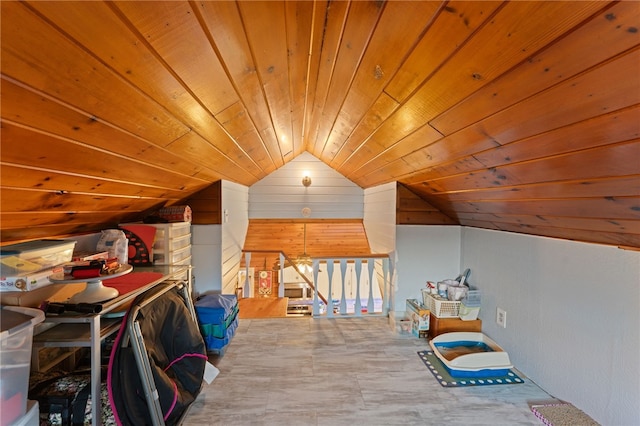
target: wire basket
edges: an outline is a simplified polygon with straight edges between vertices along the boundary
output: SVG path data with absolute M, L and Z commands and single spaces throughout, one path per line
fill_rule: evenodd
M 438 318 L 449 318 L 458 317 L 461 301 L 452 301 L 430 294 L 427 290 L 422 292 L 423 296 L 423 305 L 428 308 L 433 315 Z

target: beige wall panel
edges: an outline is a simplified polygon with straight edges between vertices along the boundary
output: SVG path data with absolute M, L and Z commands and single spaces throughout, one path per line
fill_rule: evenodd
M 2 73 L 38 90 L 55 93 L 60 100 L 77 107 L 88 114 L 96 116 L 149 140 L 164 146 L 189 130 L 159 105 L 140 93 L 140 91 L 126 82 L 112 70 L 106 67 L 95 57 L 39 18 L 24 5 L 17 2 L 1 2 L 3 16 L 13 17 L 2 21 L 2 40 L 11 39 L 11 43 L 2 43 Z M 73 6 L 91 2 L 75 2 L 69 12 L 73 12 Z M 29 31 L 21 31 L 20 28 L 29 28 Z M 50 2 L 35 2 L 40 5 Z M 33 58 L 37 52 L 38 59 Z
M 459 215 L 459 219 L 465 221 L 493 221 L 496 223 L 504 224 L 508 223 L 523 226 L 537 226 L 573 229 L 586 231 L 593 230 L 612 233 L 619 232 L 635 234 L 640 234 L 640 220 L 629 220 L 619 219 L 615 220 L 589 219 L 570 217 L 544 216 L 516 215 L 505 215 L 474 213 L 463 213 Z
M 27 127 L 31 127 L 68 138 L 79 142 L 115 153 L 136 158 L 148 164 L 168 168 L 176 172 L 191 176 L 196 176 L 206 179 L 216 177 L 213 172 L 195 164 L 186 161 L 178 155 L 172 153 L 156 145 L 106 123 L 101 118 L 85 114 L 67 105 L 59 103 L 55 100 L 41 93 L 32 91 L 13 80 L 2 78 L 1 83 L 3 106 L 1 112 L 2 118 Z
M 602 178 L 571 180 L 543 183 L 530 184 L 515 186 L 508 186 L 471 191 L 467 190 L 435 192 L 428 197 L 437 197 L 444 198 L 449 201 L 494 200 L 550 199 L 600 197 L 629 197 L 640 193 L 640 175 L 633 175 L 610 178 Z M 418 187 L 423 185 L 418 183 Z
M 434 2 L 387 2 L 360 64 L 352 86 L 341 107 L 327 144 L 329 146 L 336 143 L 343 144 L 383 90 L 385 86 L 396 72 L 421 35 L 439 6 Z M 382 56 L 381 51 L 386 52 Z
M 253 173 L 259 173 L 258 167 L 249 170 L 243 169 L 237 164 L 230 160 L 220 151 L 219 147 L 214 146 L 200 136 L 194 133 L 189 133 L 177 140 L 167 147 L 168 150 L 181 155 L 186 160 L 209 168 L 215 170 L 218 174 L 218 179 L 222 178 L 229 179 L 238 180 L 249 186 L 256 177 Z
M 399 106 L 397 102 L 384 92 L 382 92 L 372 107 L 368 110 L 366 114 L 343 145 L 339 147 L 334 147 L 335 153 L 331 152 L 332 159 L 329 163 L 345 174 L 349 173 L 353 169 L 349 167 L 351 159 L 366 142 L 370 134 L 388 118 Z
M 493 188 L 517 185 L 535 184 L 539 182 L 552 182 L 556 181 L 606 179 L 614 177 L 624 177 L 638 172 L 638 165 L 629 158 L 640 158 L 640 141 L 632 141 L 602 148 L 595 148 L 536 161 L 517 163 L 477 171 L 435 180 L 429 183 L 431 188 L 435 188 L 440 192 L 467 190 L 471 188 Z M 611 162 L 603 162 L 602 159 L 605 155 Z
M 640 20 L 640 8 L 633 2 L 621 2 L 598 14 L 579 28 L 522 63 L 515 69 L 485 86 L 455 106 L 434 119 L 430 123 L 445 134 L 449 134 L 520 101 L 532 95 L 613 57 L 636 45 L 639 40 L 638 32 L 632 30 Z
M 500 201 L 492 201 L 452 202 L 451 206 L 459 213 L 473 213 L 478 212 L 487 213 L 504 214 L 554 216 L 574 216 L 586 218 L 607 218 L 612 220 L 621 219 L 627 219 L 636 220 L 640 219 L 640 214 L 637 210 L 637 197 L 618 197 L 612 198 L 600 197 L 596 198 L 532 200 Z
M 199 23 L 191 5 L 186 2 L 177 2 L 117 1 L 116 6 L 127 19 L 132 22 L 145 39 L 170 67 L 169 71 L 174 72 L 185 83 L 196 98 L 211 115 L 215 115 L 237 102 L 239 98 L 232 84 L 225 76 L 225 70 L 209 41 L 206 33 Z M 195 62 L 199 66 L 192 66 Z M 171 89 L 166 92 L 172 93 Z
M 312 2 L 297 2 L 285 1 L 285 17 L 287 37 L 287 45 L 289 69 L 289 80 L 291 105 L 292 127 L 291 154 L 284 152 L 285 156 L 290 155 L 294 156 L 304 151 L 303 128 L 307 97 L 306 92 L 308 84 L 308 70 L 312 59 L 309 55 L 313 33 L 314 15 L 314 10 L 317 6 Z
M 455 53 L 467 40 L 470 36 L 492 16 L 503 2 L 491 1 L 456 1 L 441 6 L 427 30 L 414 49 L 393 78 L 385 88 L 385 91 L 399 103 L 406 101 L 412 93 Z
M 184 191 L 147 185 L 142 185 L 135 182 L 129 183 L 108 178 L 93 177 L 70 173 L 63 173 L 55 170 L 2 164 L 0 168 L 0 176 L 2 176 L 2 186 L 7 187 L 27 189 L 36 189 L 56 191 L 62 190 L 72 192 L 89 193 L 106 196 L 113 195 L 151 198 L 155 198 L 159 202 L 163 200 L 177 200 L 185 196 Z
M 254 60 L 251 48 L 245 32 L 245 28 L 236 2 L 199 2 L 195 10 L 201 17 L 217 52 L 225 58 L 226 71 L 251 116 L 258 131 L 270 153 L 279 153 L 278 141 L 273 133 L 263 131 L 272 126 L 271 117 Z M 272 155 L 272 159 L 278 166 L 282 165 L 280 157 Z
M 146 199 L 131 197 L 106 196 L 90 194 L 62 193 L 54 191 L 24 190 L 0 188 L 0 194 L 3 212 L 29 212 L 48 211 L 71 212 L 77 211 L 96 212 L 104 211 L 105 213 L 110 211 L 129 212 L 144 211 L 162 204 L 155 199 Z
M 19 229 L 25 227 L 39 227 L 65 225 L 66 226 L 79 226 L 92 227 L 96 224 L 105 222 L 105 220 L 112 222 L 113 224 L 124 223 L 137 220 L 138 212 L 132 212 L 109 211 L 91 212 L 79 212 L 75 211 L 71 212 L 63 211 L 40 211 L 38 212 L 28 212 L 2 213 L 2 219 L 3 229 Z M 44 233 L 42 235 L 48 235 Z
M 72 141 L 47 134 L 34 132 L 5 122 L 2 129 L 2 146 L 1 157 L 3 162 L 24 165 L 31 167 L 47 169 L 63 167 L 66 172 L 92 177 L 97 179 L 102 178 L 121 181 L 142 186 L 146 185 L 177 190 L 193 190 L 203 185 L 203 181 L 173 172 L 164 168 L 150 166 L 135 159 L 117 155 Z
M 550 237 L 579 241 L 583 241 L 587 239 L 597 243 L 604 244 L 622 246 L 636 247 L 640 246 L 640 235 L 630 234 L 609 233 L 596 231 L 586 231 L 564 228 L 557 228 L 538 226 L 520 225 L 516 225 L 500 223 L 495 223 L 499 230 L 535 235 L 544 235 Z
M 595 2 L 530 2 L 522 3 L 508 2 L 492 18 L 487 24 L 481 27 L 471 40 L 459 49 L 407 102 L 394 116 L 395 119 L 412 122 L 416 124 L 431 120 L 441 111 L 446 110 L 510 69 L 605 6 L 606 4 Z M 410 133 L 412 129 L 408 126 L 405 132 Z M 406 133 L 397 136 L 402 138 Z
M 352 129 L 345 128 L 344 119 L 359 120 L 358 116 L 348 117 L 341 117 L 341 114 L 351 114 L 342 110 L 348 100 L 345 95 L 351 94 L 350 87 L 361 95 L 365 95 L 369 91 L 358 87 L 356 79 L 359 73 L 364 73 L 368 76 L 374 71 L 375 66 L 363 62 L 367 54 L 363 52 L 380 47 L 376 45 L 372 46 L 374 30 L 380 22 L 380 17 L 384 12 L 385 8 L 381 3 L 371 2 L 351 2 L 342 31 L 342 36 L 335 63 L 331 75 L 331 80 L 324 105 L 316 142 L 313 153 L 320 158 L 328 160 L 333 158 L 334 144 L 333 138 L 345 140 Z M 367 104 L 357 105 L 364 111 Z M 365 67 L 366 71 L 360 71 L 361 67 Z M 347 131 L 346 135 L 341 134 Z
M 310 93 L 310 101 L 307 118 L 308 124 L 305 133 L 307 140 L 307 150 L 317 157 L 325 144 L 319 137 L 320 126 L 329 93 L 330 87 L 333 82 L 334 70 L 337 64 L 337 58 L 340 52 L 342 39 L 346 21 L 350 8 L 355 3 L 349 2 L 331 2 L 317 12 L 322 12 L 322 19 L 317 19 L 315 23 L 320 24 L 321 32 L 316 33 L 315 54 L 318 59 L 318 66 L 317 73 L 310 75 L 317 77 L 311 81 L 314 91 Z

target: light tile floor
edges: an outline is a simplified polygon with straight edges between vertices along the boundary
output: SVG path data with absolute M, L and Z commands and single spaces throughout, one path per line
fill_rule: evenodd
M 397 334 L 390 328 L 387 318 L 377 317 L 332 319 L 290 318 L 240 320 L 237 332 L 222 357 L 210 357 L 220 371 L 216 379 L 204 387 L 185 420 L 184 425 L 329 425 L 542 425 L 529 408 L 530 403 L 551 400 L 550 396 L 527 378 L 523 384 L 454 388 L 444 388 L 438 383 L 416 353 L 429 347 L 426 340 Z

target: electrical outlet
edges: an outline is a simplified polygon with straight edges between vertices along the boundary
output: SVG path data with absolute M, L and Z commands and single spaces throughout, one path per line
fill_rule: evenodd
M 507 315 L 506 311 L 500 308 L 497 308 L 496 321 L 497 324 L 503 328 L 506 328 L 506 315 Z

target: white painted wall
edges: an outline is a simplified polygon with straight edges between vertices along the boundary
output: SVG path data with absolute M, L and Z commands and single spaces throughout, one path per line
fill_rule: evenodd
M 311 210 L 311 218 L 363 218 L 363 203 L 364 191 L 358 186 L 325 164 L 310 153 L 305 152 L 250 187 L 249 192 L 249 215 L 251 219 L 303 218 L 302 209 L 308 206 Z M 302 184 L 303 175 L 309 175 L 312 180 L 311 186 L 305 188 Z
M 365 228 L 372 252 L 380 254 L 386 254 L 394 252 L 396 247 L 396 182 L 389 183 L 364 190 L 364 216 L 363 223 Z
M 397 286 L 395 294 L 395 312 L 405 312 L 407 299 L 415 299 L 422 300 L 422 289 L 426 287 L 426 281 L 439 281 L 450 278 L 456 278 L 461 272 L 460 252 L 461 236 L 461 228 L 457 226 L 442 226 L 398 225 L 396 229 L 397 271 Z
M 377 283 L 385 283 L 385 292 L 384 309 L 388 307 L 390 311 L 394 310 L 397 285 L 396 261 L 396 203 L 397 189 L 396 182 L 386 184 L 364 190 L 364 214 L 363 223 L 372 253 L 389 255 L 390 259 L 388 275 L 386 277 L 383 268 L 377 267 L 374 273 Z
M 193 274 L 195 278 L 194 293 L 199 294 L 207 292 L 221 292 L 225 294 L 231 294 L 235 292 L 239 264 L 242 253 L 241 253 L 248 227 L 248 187 L 227 181 L 222 181 L 221 189 L 222 199 L 223 223 L 219 225 L 192 225 L 192 254 Z
M 640 425 L 640 253 L 618 249 L 614 247 L 470 228 L 464 228 L 462 234 L 461 266 L 472 268 L 470 280 L 483 292 L 480 317 L 483 321 L 483 331 L 507 350 L 514 365 L 526 375 L 556 397 L 571 402 L 603 425 Z M 497 306 L 507 311 L 507 329 L 499 328 L 494 321 Z M 399 240 L 410 237 L 404 233 Z
M 222 235 L 221 267 L 222 293 L 227 294 L 231 294 L 235 292 L 239 267 L 242 254 L 242 250 L 246 236 L 249 222 L 248 218 L 249 202 L 249 188 L 245 186 L 227 181 L 222 181 L 222 208 L 223 212 Z
M 192 240 L 193 292 L 196 296 L 208 292 L 221 292 L 221 286 L 220 274 L 221 266 L 221 225 L 192 225 L 191 229 L 192 235 Z

